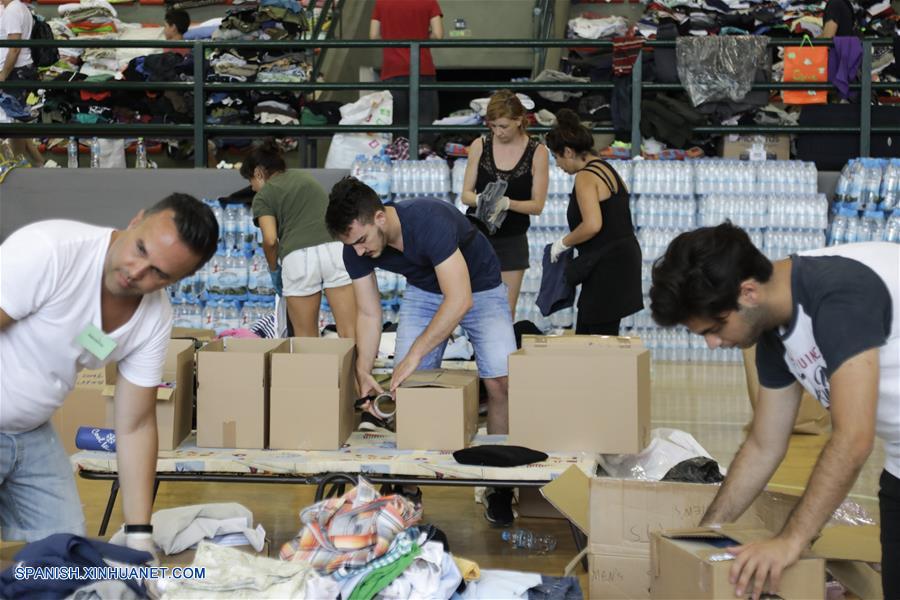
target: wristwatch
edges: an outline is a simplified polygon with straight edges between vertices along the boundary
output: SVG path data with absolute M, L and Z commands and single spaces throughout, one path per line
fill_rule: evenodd
M 124 527 L 124 534 L 141 533 L 153 533 L 153 526 L 150 524 L 126 524 Z

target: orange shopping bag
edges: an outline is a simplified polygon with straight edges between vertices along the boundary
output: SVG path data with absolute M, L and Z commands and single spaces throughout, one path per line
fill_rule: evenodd
M 799 47 L 784 47 L 784 82 L 828 82 L 828 46 L 812 46 L 809 36 L 805 36 Z M 827 90 L 782 90 L 782 96 L 784 104 L 827 104 Z M 810 46 L 804 46 L 803 42 L 810 42 Z

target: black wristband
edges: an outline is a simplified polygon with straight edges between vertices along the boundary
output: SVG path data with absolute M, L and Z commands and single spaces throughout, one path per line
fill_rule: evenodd
M 153 533 L 153 526 L 150 524 L 126 524 L 124 527 L 124 534 L 139 533 Z

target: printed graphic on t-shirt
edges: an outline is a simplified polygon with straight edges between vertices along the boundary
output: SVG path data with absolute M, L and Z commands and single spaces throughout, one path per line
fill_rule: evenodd
M 797 317 L 794 329 L 790 336 L 783 339 L 785 350 L 784 360 L 788 368 L 797 380 L 808 391 L 825 407 L 830 406 L 830 388 L 827 373 L 827 365 L 813 333 L 813 324 L 812 320 L 801 305 L 797 305 Z

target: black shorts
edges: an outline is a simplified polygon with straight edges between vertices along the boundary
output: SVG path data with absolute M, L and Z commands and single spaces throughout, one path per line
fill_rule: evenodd
M 498 257 L 502 271 L 519 271 L 528 269 L 530 264 L 529 259 L 529 248 L 527 234 L 519 234 L 521 235 L 498 237 L 491 236 L 488 238 Z

